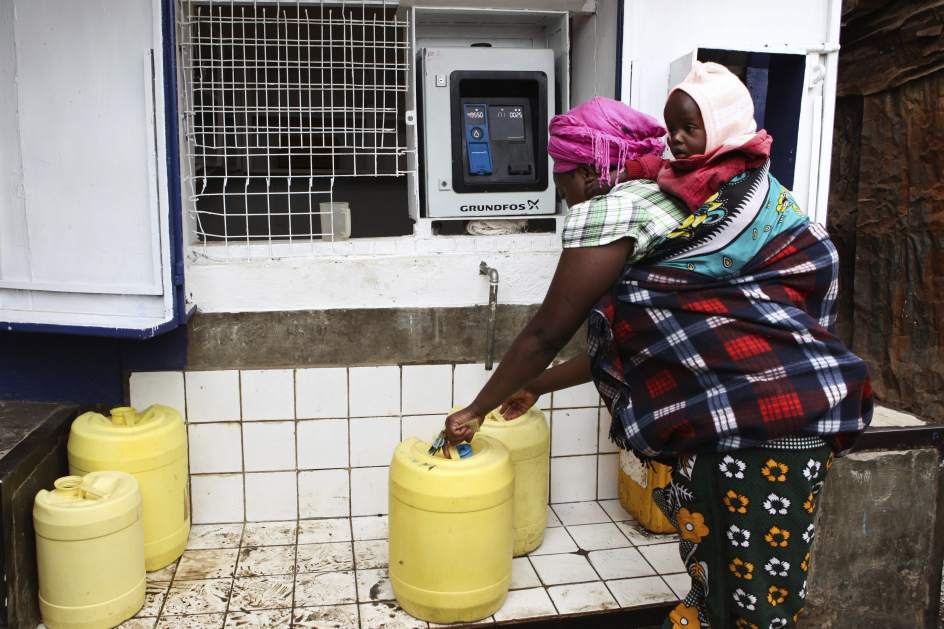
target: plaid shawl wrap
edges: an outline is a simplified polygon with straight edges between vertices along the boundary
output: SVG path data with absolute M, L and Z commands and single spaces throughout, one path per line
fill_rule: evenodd
M 589 352 L 594 379 L 613 416 L 611 438 L 623 448 L 631 449 L 644 458 L 667 459 L 676 455 L 754 447 L 771 440 L 791 436 L 820 436 L 838 453 L 846 451 L 872 418 L 872 389 L 865 364 L 833 334 L 838 277 L 838 254 L 821 225 L 807 224 L 775 236 L 737 275 L 719 280 L 667 267 L 628 265 L 613 290 L 598 303 L 589 319 Z

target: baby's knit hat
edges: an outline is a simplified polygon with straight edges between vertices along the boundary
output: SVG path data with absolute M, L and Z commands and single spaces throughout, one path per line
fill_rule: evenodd
M 696 61 L 691 71 L 682 82 L 669 92 L 681 90 L 689 95 L 699 107 L 705 125 L 706 137 L 705 153 L 709 154 L 721 146 L 740 146 L 750 140 L 756 132 L 756 123 L 754 119 L 754 106 L 749 92 L 740 79 L 723 66 L 717 63 Z

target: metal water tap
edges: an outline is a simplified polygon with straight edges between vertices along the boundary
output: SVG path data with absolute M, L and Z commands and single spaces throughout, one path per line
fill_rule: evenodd
M 479 271 L 481 275 L 487 275 L 489 280 L 489 308 L 486 333 L 486 346 L 485 369 L 490 371 L 493 366 L 494 343 L 499 279 L 498 271 L 495 268 L 489 267 L 485 261 L 481 261 Z

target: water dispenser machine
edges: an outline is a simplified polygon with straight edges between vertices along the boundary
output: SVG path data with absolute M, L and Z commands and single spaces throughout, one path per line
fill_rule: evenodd
M 557 211 L 547 152 L 547 125 L 552 114 L 548 103 L 554 103 L 554 59 L 552 50 L 472 47 L 423 48 L 420 53 L 422 104 L 421 122 L 422 136 L 423 199 L 427 218 L 465 219 L 551 215 Z

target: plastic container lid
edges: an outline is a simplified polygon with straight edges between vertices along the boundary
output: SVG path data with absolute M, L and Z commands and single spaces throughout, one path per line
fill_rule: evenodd
M 66 476 L 55 481 L 53 491 L 42 490 L 37 493 L 33 508 L 34 527 L 38 535 L 48 539 L 63 540 L 78 540 L 98 538 L 125 528 L 141 518 L 142 500 L 137 480 L 129 473 L 113 471 L 90 472 L 85 476 Z

